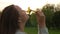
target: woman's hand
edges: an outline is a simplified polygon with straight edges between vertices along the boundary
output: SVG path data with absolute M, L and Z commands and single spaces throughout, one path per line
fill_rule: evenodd
M 37 20 L 38 23 L 40 28 L 41 28 L 45 27 L 46 23 L 45 25 L 45 16 L 41 10 L 40 12 L 39 8 L 36 12 L 36 16 Z

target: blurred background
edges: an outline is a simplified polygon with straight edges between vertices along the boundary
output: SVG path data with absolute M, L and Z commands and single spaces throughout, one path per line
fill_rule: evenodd
M 13 4 L 17 5 L 22 8 L 22 9 L 26 11 L 26 12 L 29 16 L 29 19 L 26 24 L 25 31 L 26 32 L 29 34 L 37 34 L 38 32 L 37 23 L 35 15 L 34 11 L 37 9 L 38 7 L 41 11 L 42 10 L 46 17 L 46 23 L 47 27 L 49 30 L 49 34 L 60 34 L 60 0 L 0 0 L 0 16 L 1 16 L 2 11 L 5 7 L 10 5 Z M 33 10 L 34 10 L 33 12 L 32 10 Z

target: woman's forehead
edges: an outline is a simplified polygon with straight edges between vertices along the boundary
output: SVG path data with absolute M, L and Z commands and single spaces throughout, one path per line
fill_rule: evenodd
M 20 6 L 15 6 L 16 9 L 20 15 L 24 13 L 22 12 L 26 12 L 19 7 Z
M 21 12 L 25 10 L 22 10 L 19 6 L 15 6 L 16 9 Z
M 22 12 L 22 10 L 19 6 L 15 6 L 16 10 L 20 13 Z
M 16 6 L 14 7 L 18 10 L 20 10 L 22 9 L 18 6 Z

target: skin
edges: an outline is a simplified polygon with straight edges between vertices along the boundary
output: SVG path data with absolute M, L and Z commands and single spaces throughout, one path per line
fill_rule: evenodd
M 20 17 L 17 17 L 20 19 L 17 21 L 21 22 L 18 24 L 20 28 L 19 27 L 20 31 L 24 32 L 24 28 L 27 20 L 28 20 L 29 17 L 24 10 L 22 10 L 19 6 L 15 6 L 15 8 L 19 11 Z M 45 16 L 42 11 L 38 10 L 34 13 L 36 14 L 37 22 L 38 23 L 40 28 L 44 28 L 45 26 Z
M 35 14 L 36 14 L 37 22 L 40 28 L 44 28 L 46 26 L 45 21 L 45 16 L 42 11 L 38 10 L 37 10 Z
M 22 10 L 19 6 L 15 6 L 15 8 L 19 11 L 20 17 L 17 17 L 20 19 L 17 21 L 21 23 L 18 24 L 20 28 L 18 29 L 23 32 L 24 32 L 24 28 L 27 20 L 28 20 L 29 17 L 24 10 Z

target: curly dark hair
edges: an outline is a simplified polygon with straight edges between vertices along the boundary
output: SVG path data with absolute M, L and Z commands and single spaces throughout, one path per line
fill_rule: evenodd
M 9 5 L 11 6 L 7 6 L 3 11 L 1 15 L 0 24 L 0 34 L 15 34 L 16 30 L 19 28 L 18 23 L 18 19 L 19 15 L 17 10 L 14 5 Z

